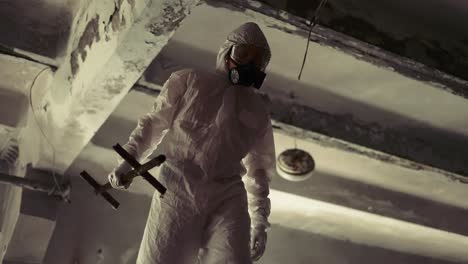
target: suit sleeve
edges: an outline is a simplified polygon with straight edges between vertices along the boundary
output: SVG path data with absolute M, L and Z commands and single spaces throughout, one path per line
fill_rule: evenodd
M 271 205 L 269 197 L 269 184 L 273 176 L 276 172 L 276 168 L 275 149 L 273 136 L 273 132 L 270 119 L 268 119 L 268 125 L 250 151 L 244 159 L 243 162 L 247 170 L 247 172 L 243 179 L 246 187 L 248 200 L 249 212 L 252 227 L 257 228 L 261 227 L 266 228 L 270 227 L 268 220 L 270 213 Z
M 137 126 L 130 135 L 127 143 L 123 147 L 139 161 L 140 161 L 146 158 L 154 151 L 161 141 L 167 131 L 172 125 L 176 110 L 186 89 L 186 82 L 177 74 L 173 73 L 165 83 L 160 93 L 155 101 L 152 111 L 140 118 Z M 121 164 L 124 160 L 120 160 Z

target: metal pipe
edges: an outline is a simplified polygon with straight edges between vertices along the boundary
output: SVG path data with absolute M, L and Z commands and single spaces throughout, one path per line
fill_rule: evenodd
M 9 175 L 4 173 L 0 173 L 0 184 L 9 184 L 17 186 L 26 189 L 43 192 L 47 193 L 69 203 L 70 203 L 69 197 L 71 188 L 70 184 L 61 184 L 59 189 L 55 184 L 37 180 L 33 180 L 16 176 Z

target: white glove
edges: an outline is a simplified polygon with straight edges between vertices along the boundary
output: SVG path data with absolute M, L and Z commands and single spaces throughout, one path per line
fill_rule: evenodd
M 129 182 L 122 183 L 122 181 L 120 177 L 124 174 L 127 173 L 133 169 L 127 162 L 123 162 L 108 175 L 108 178 L 109 182 L 113 188 L 120 189 L 126 189 L 131 185 L 132 181 L 133 180 L 127 181 Z
M 251 244 L 250 242 L 251 248 L 251 257 L 253 261 L 258 261 L 263 255 L 265 251 L 267 239 L 267 233 L 264 227 L 256 227 L 251 230 Z

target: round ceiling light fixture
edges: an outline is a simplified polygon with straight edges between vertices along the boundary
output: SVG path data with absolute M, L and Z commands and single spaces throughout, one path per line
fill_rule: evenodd
M 300 149 L 295 148 L 293 149 L 288 149 L 284 151 L 278 156 L 277 161 L 277 170 L 279 175 L 283 178 L 287 180 L 296 182 L 303 181 L 311 177 L 315 168 L 315 162 L 311 155 L 307 152 Z

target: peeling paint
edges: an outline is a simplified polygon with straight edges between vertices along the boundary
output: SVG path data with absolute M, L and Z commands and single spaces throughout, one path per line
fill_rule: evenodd
M 109 18 L 110 24 L 111 22 L 112 30 L 115 32 L 119 30 L 120 29 L 120 25 L 121 21 L 119 12 L 120 8 L 120 4 L 119 6 L 116 2 L 113 12 Z
M 126 26 L 126 21 L 125 16 L 122 15 L 120 26 L 120 28 L 122 28 Z
M 96 131 L 110 114 L 129 89 L 143 73 L 143 69 L 147 67 L 167 42 L 173 32 L 168 32 L 167 36 L 158 37 L 149 33 L 145 26 L 159 19 L 163 4 L 159 1 L 146 1 L 136 2 L 139 9 L 132 12 L 124 0 L 120 0 L 123 5 L 120 13 L 129 14 L 125 22 L 120 21 L 120 25 L 127 23 L 128 31 L 115 33 L 111 32 L 112 21 L 106 21 L 114 10 L 114 1 L 85 1 L 90 7 L 84 6 L 80 9 L 84 14 L 75 16 L 77 23 L 73 26 L 74 34 L 70 57 L 63 66 L 59 68 L 59 74 L 50 87 L 48 94 L 50 98 L 63 98 L 67 100 L 51 100 L 52 104 L 44 120 L 44 129 L 56 151 L 54 154 L 47 148 L 34 148 L 34 166 L 41 168 L 52 168 L 58 172 L 63 173 L 86 145 Z M 28 141 L 35 141 L 33 146 L 46 144 L 45 139 L 40 138 L 36 126 L 30 126 L 31 130 L 25 138 Z M 99 42 L 108 34 L 116 42 L 108 43 Z M 192 8 L 191 2 L 185 2 L 187 11 Z M 104 51 L 103 57 L 93 55 L 100 51 Z M 139 20 L 134 22 L 133 15 L 139 15 Z M 84 20 L 85 14 L 89 14 L 90 20 Z M 109 33 L 103 30 L 108 23 Z M 151 42 L 156 44 L 147 46 L 146 42 Z M 92 75 L 80 76 L 86 72 Z M 60 96 L 56 96 L 56 92 L 60 92 Z
M 145 70 L 146 68 L 144 64 L 140 61 L 125 61 L 124 64 L 125 69 L 127 69 L 127 71 L 134 71 L 141 72 Z
M 132 10 L 135 6 L 135 0 L 127 0 L 127 1 L 130 5 L 132 8 Z
M 153 34 L 157 36 L 164 35 L 175 30 L 186 17 L 185 10 L 186 8 L 180 4 L 174 4 L 170 5 L 166 3 L 163 9 L 162 17 L 157 20 L 157 22 L 151 23 L 147 25 L 148 30 Z
M 80 38 L 77 48 L 72 52 L 70 61 L 71 65 L 72 74 L 75 76 L 79 69 L 79 57 L 81 57 L 81 60 L 85 62 L 87 54 L 86 47 L 92 48 L 91 47 L 94 42 L 100 41 L 99 22 L 99 14 L 92 19 L 88 22 L 82 35 Z
M 78 52 L 75 52 L 75 51 L 71 53 L 70 61 L 71 67 L 71 71 L 73 75 L 76 75 L 77 71 L 78 73 L 79 65 Z
M 123 2 L 123 0 L 120 0 L 115 3 L 114 12 L 110 15 L 109 19 L 109 23 L 111 23 L 113 32 L 116 32 L 123 28 L 123 27 L 126 24 L 124 15 L 122 13 L 122 19 L 119 12 Z
M 126 86 L 125 82 L 125 78 L 124 76 L 120 76 L 116 78 L 114 78 L 107 83 L 108 84 L 104 86 L 104 89 L 108 92 L 105 94 L 109 96 L 109 98 L 112 98 L 119 94 L 124 90 Z

